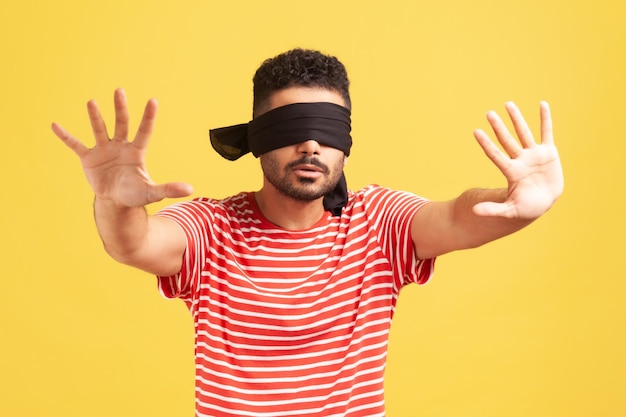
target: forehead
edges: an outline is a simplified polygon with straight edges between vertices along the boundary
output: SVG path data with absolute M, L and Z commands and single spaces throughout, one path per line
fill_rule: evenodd
M 328 102 L 346 107 L 346 104 L 341 95 L 336 91 L 318 88 L 300 87 L 290 87 L 274 92 L 270 97 L 268 111 L 285 105 L 297 103 L 324 102 Z

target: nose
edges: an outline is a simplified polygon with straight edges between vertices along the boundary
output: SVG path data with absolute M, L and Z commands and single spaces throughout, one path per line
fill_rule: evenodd
M 312 139 L 305 141 L 298 144 L 297 147 L 298 152 L 301 153 L 309 155 L 319 155 L 320 151 L 320 144 L 316 141 Z

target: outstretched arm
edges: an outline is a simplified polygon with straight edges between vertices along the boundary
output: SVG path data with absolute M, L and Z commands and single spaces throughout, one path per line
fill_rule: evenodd
M 536 143 L 530 130 L 520 111 L 514 104 L 509 102 L 506 109 L 512 121 L 518 141 L 509 131 L 500 117 L 493 111 L 487 112 L 487 118 L 503 150 L 499 149 L 483 130 L 475 130 L 474 136 L 485 153 L 506 178 L 508 186 L 502 189 L 470 189 L 454 200 L 443 202 L 431 202 L 418 211 L 412 222 L 412 236 L 417 256 L 422 259 L 431 258 L 452 251 L 476 247 L 512 233 L 526 226 L 549 210 L 562 192 L 564 183 L 561 165 L 557 150 L 554 144 L 550 111 L 548 104 L 542 101 L 540 109 L 541 123 L 541 143 Z
M 160 275 L 171 275 L 179 271 L 182 257 L 185 247 L 185 236 L 181 229 L 171 220 L 155 216 L 148 216 L 144 206 L 165 199 L 189 196 L 193 191 L 190 185 L 182 183 L 155 184 L 149 177 L 145 163 L 146 150 L 154 125 L 157 109 L 156 99 L 148 101 L 137 133 L 133 141 L 128 140 L 129 119 L 125 93 L 119 88 L 114 95 L 116 121 L 114 135 L 110 139 L 98 107 L 94 101 L 88 102 L 88 112 L 96 144 L 90 149 L 55 122 L 51 129 L 80 159 L 85 174 L 95 194 L 94 210 L 97 228 L 107 252 L 117 261 Z

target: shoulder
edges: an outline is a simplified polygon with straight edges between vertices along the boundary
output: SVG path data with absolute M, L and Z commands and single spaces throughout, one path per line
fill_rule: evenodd
M 349 191 L 348 196 L 348 204 L 368 204 L 385 201 L 394 201 L 413 200 L 426 201 L 426 199 L 408 191 L 396 190 L 376 184 L 371 184 L 355 191 Z
M 428 200 L 411 192 L 393 189 L 375 184 L 371 184 L 356 191 L 349 191 L 349 198 L 346 208 L 349 214 L 353 216 L 363 212 L 369 220 L 379 219 L 405 219 L 409 220 Z
M 236 219 L 244 219 L 254 217 L 255 210 L 251 201 L 251 192 L 241 192 L 241 193 L 221 199 L 202 197 L 196 198 L 192 200 L 181 202 L 171 205 L 159 211 L 158 215 L 169 217 L 185 217 L 189 218 L 210 220 L 212 222 L 220 220 L 230 222 Z
M 377 184 L 371 184 L 357 190 L 348 190 L 348 203 L 356 202 L 365 200 L 369 198 L 370 196 L 375 195 L 381 193 L 386 193 L 387 191 L 391 191 L 389 188 L 383 187 Z
M 173 204 L 160 211 L 181 210 L 197 209 L 212 210 L 238 210 L 245 209 L 246 206 L 249 206 L 249 197 L 250 193 L 246 192 L 241 192 L 241 193 L 221 199 L 206 197 L 199 197 L 194 199 Z

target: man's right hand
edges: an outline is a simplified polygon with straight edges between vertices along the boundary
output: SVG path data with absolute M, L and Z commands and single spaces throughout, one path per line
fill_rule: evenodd
M 145 156 L 148 143 L 153 130 L 158 106 L 155 99 L 148 100 L 137 134 L 132 142 L 128 140 L 129 118 L 125 92 L 119 88 L 114 95 L 115 114 L 116 118 L 114 137 L 109 138 L 104 120 L 95 101 L 88 101 L 88 112 L 96 143 L 93 148 L 89 148 L 58 124 L 52 123 L 52 130 L 65 144 L 77 154 L 81 161 L 84 172 L 97 198 L 125 207 L 139 207 L 168 198 L 176 198 L 188 196 L 194 191 L 190 184 L 176 182 L 157 184 L 151 180 L 146 169 Z
M 52 131 L 79 156 L 86 176 L 96 195 L 94 206 L 94 215 L 99 234 L 106 250 L 117 261 L 158 275 L 169 276 L 180 271 L 182 257 L 186 247 L 186 238 L 184 232 L 173 220 L 159 216 L 148 216 L 145 206 L 163 199 L 189 196 L 193 191 L 190 185 L 182 183 L 155 184 L 149 177 L 145 163 L 146 149 L 153 129 L 157 108 L 156 100 L 148 100 L 136 137 L 131 143 L 128 139 L 128 128 L 129 120 L 125 94 L 123 90 L 117 89 L 114 96 L 116 120 L 114 137 L 109 138 L 106 127 L 96 103 L 92 100 L 88 104 L 88 111 L 96 143 L 92 149 L 87 147 L 58 124 L 52 124 Z

